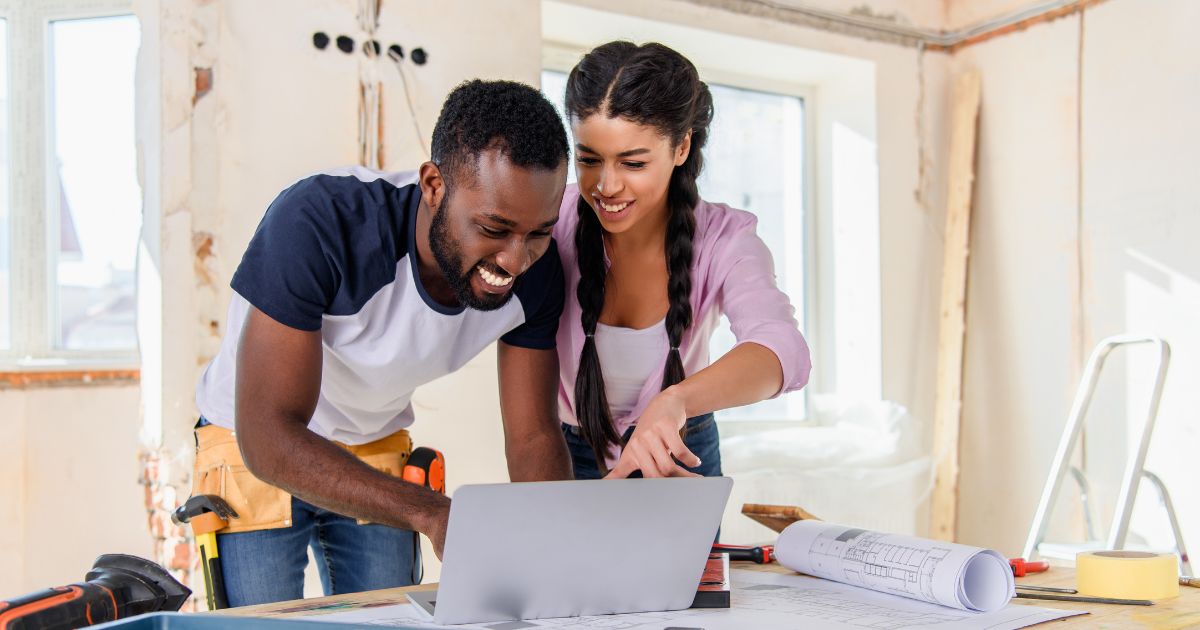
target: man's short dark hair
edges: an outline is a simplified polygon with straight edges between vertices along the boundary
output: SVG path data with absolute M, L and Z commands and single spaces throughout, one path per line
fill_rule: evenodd
M 431 150 L 433 162 L 438 165 L 448 186 L 453 178 L 462 175 L 473 177 L 480 154 L 486 150 L 497 149 L 515 166 L 526 168 L 535 167 L 553 171 L 567 159 L 569 152 L 566 132 L 555 108 L 538 90 L 524 84 L 510 81 L 485 81 L 476 79 L 459 84 L 447 97 L 433 131 Z

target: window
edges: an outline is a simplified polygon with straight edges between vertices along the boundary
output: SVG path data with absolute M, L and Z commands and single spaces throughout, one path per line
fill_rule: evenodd
M 805 198 L 807 194 L 805 157 L 806 135 L 804 99 L 800 96 L 709 83 L 716 112 L 705 151 L 705 167 L 699 182 L 701 196 L 708 201 L 719 202 L 754 213 L 759 219 L 758 234 L 768 246 L 774 259 L 778 284 L 790 297 L 802 329 L 807 333 L 805 322 L 809 249 Z M 776 399 L 719 413 L 722 421 L 760 420 L 803 420 L 806 416 L 806 394 L 803 390 Z M 542 90 L 562 112 L 567 74 L 554 70 L 542 72 Z M 722 323 L 711 339 L 710 353 L 714 360 L 729 351 L 736 341 L 726 319 L 722 317 Z M 568 181 L 576 181 L 573 169 Z
M 19 3 L 8 15 L 20 26 L 3 37 L 14 80 L 10 100 L 8 86 L 0 87 L 0 97 L 22 124 L 0 128 L 0 136 L 14 149 L 3 173 L 22 173 L 22 177 L 0 182 L 4 194 L 0 208 L 0 308 L 0 357 L 11 370 L 78 364 L 128 366 L 137 362 L 135 261 L 141 224 L 141 190 L 138 183 L 134 115 L 136 59 L 141 29 L 126 0 L 66 0 L 46 6 L 39 3 Z
M 9 144 L 8 113 L 9 109 L 8 86 L 8 21 L 0 18 L 0 352 L 9 350 L 12 345 L 11 335 L 12 309 L 11 301 L 12 285 L 10 269 L 11 263 L 8 176 L 10 169 L 8 150 Z

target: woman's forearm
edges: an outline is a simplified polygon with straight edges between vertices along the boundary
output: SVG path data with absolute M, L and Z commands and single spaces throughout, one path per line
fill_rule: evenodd
M 687 418 L 724 409 L 751 404 L 771 397 L 779 393 L 783 386 L 783 370 L 777 355 L 765 346 L 751 342 L 737 346 L 709 366 L 668 389 L 663 393 L 680 397 L 686 410 Z

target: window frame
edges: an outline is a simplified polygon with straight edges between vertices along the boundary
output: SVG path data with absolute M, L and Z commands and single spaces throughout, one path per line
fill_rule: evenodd
M 55 242 L 58 200 L 50 190 L 55 138 L 50 109 L 53 96 L 51 23 L 56 21 L 127 16 L 134 15 L 133 0 L 50 0 L 34 3 L 17 0 L 0 0 L 0 17 L 8 22 L 8 74 L 9 110 L 2 113 L 8 117 L 10 274 L 10 348 L 0 351 L 0 371 L 36 371 L 69 368 L 137 368 L 141 361 L 137 347 L 127 350 L 75 350 L 56 348 L 58 323 Z
M 817 356 L 819 352 L 821 311 L 818 307 L 820 288 L 819 250 L 816 184 L 817 178 L 817 101 L 815 88 L 804 84 L 784 82 L 747 73 L 735 73 L 697 66 L 702 79 L 707 83 L 740 89 L 800 98 L 803 113 L 802 174 L 802 202 L 804 241 L 803 309 L 797 309 L 801 327 L 813 355 Z M 566 43 L 543 40 L 541 70 L 568 73 L 589 50 Z M 723 420 L 738 425 L 766 425 L 777 428 L 810 424 L 813 418 L 813 395 L 822 391 L 819 383 L 820 373 L 816 368 L 814 360 L 814 369 L 806 386 L 805 417 L 761 419 L 749 418 L 727 418 Z

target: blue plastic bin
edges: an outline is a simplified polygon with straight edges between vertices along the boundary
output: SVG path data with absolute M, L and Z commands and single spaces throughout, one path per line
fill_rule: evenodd
M 365 626 L 354 624 L 331 623 L 297 620 L 176 613 L 151 613 L 123 620 L 88 627 L 92 629 L 149 630 L 334 630 L 361 629 Z M 404 629 L 401 626 L 389 626 Z

